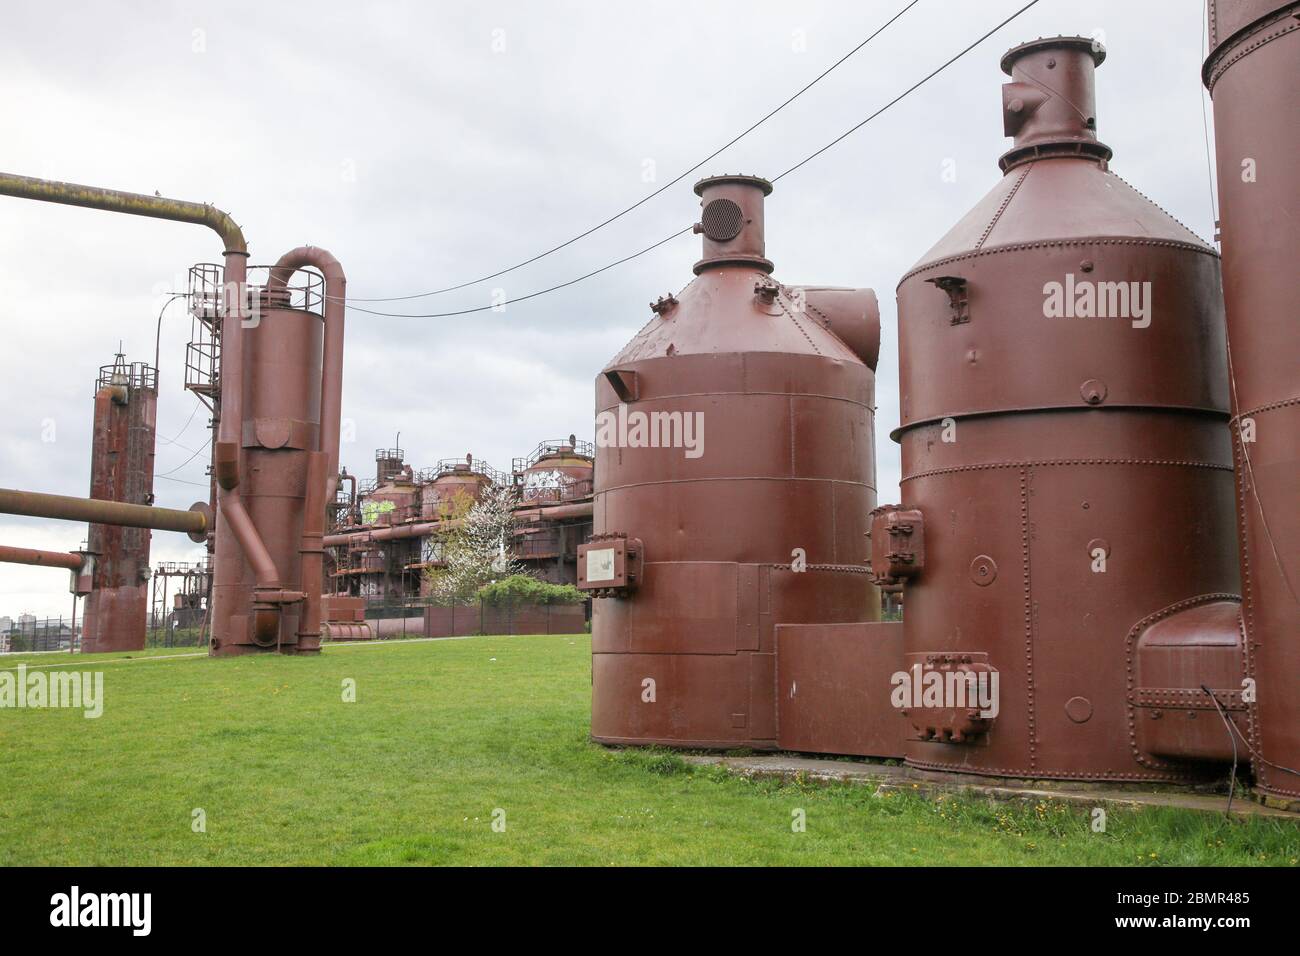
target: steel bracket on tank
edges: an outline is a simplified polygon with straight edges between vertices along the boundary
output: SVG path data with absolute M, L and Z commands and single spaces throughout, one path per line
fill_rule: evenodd
M 239 449 L 235 442 L 217 441 L 215 445 L 214 462 L 214 475 L 219 486 L 228 491 L 238 486 L 239 482 Z
M 637 372 L 630 370 L 610 369 L 604 373 L 609 383 L 621 402 L 627 403 L 636 401 L 639 396 L 639 384 Z
M 599 598 L 625 597 L 638 587 L 642 578 L 643 556 L 644 548 L 641 540 L 622 533 L 596 534 L 586 543 L 579 546 L 577 553 L 577 587 Z
M 952 313 L 949 324 L 955 325 L 970 322 L 968 290 L 968 282 L 965 278 L 956 276 L 939 276 L 925 280 L 948 294 Z
M 662 317 L 674 309 L 680 303 L 672 293 L 660 297 L 656 302 L 650 304 L 651 311 Z
M 901 505 L 883 505 L 869 513 L 869 529 L 866 533 L 870 543 L 870 557 L 868 561 L 873 583 L 881 586 L 898 584 L 904 579 L 917 576 L 924 567 L 924 520 L 920 510 L 904 510 Z
M 912 724 L 921 740 L 957 744 L 970 744 L 990 729 L 999 711 L 998 670 L 991 665 L 985 652 L 952 653 L 946 652 L 918 652 L 905 655 L 907 681 L 902 686 L 903 706 L 899 712 Z

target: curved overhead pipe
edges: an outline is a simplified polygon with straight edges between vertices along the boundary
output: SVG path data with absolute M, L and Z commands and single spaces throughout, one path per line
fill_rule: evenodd
M 15 197 L 207 226 L 220 236 L 226 253 L 247 255 L 246 241 L 241 229 L 229 214 L 212 205 L 63 182 L 45 180 L 8 173 L 0 173 L 0 194 Z

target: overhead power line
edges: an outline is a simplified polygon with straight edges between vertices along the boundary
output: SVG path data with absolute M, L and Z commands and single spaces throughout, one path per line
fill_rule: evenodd
M 690 225 L 638 251 L 585 274 L 556 285 L 521 296 L 485 306 L 471 308 L 455 311 L 419 315 L 415 314 L 395 313 L 371 310 L 349 305 L 349 310 L 380 316 L 404 318 L 428 318 L 451 317 L 493 310 L 503 310 L 506 306 L 548 294 L 578 283 L 643 255 L 692 230 L 694 225 Z
M 779 113 L 867 45 L 921 0 L 911 0 L 886 22 L 799 90 L 740 133 L 689 168 L 639 200 L 585 231 L 521 262 L 488 275 L 447 287 L 426 292 L 399 296 L 364 298 L 349 297 L 348 302 L 393 302 L 433 296 L 455 291 L 500 277 L 538 261 L 587 237 L 611 224 L 672 187 L 751 133 Z
M 835 138 L 785 170 L 770 181 L 775 182 L 794 172 L 835 146 L 868 124 L 944 71 L 1041 1 L 1031 0 L 893 99 Z M 542 296 L 573 285 L 641 256 L 692 230 L 689 225 L 638 251 L 578 277 L 556 285 L 521 296 L 482 306 L 452 311 L 420 314 L 398 313 L 367 309 L 351 305 L 352 301 L 371 301 L 347 299 L 350 310 L 378 316 L 401 318 L 438 318 L 459 316 L 489 311 L 502 311 L 506 306 Z
M 825 145 L 775 177 L 773 183 L 788 175 L 828 150 L 870 122 L 952 65 L 1022 14 L 1037 4 L 1040 0 L 1032 0 L 980 37 L 902 93 Z

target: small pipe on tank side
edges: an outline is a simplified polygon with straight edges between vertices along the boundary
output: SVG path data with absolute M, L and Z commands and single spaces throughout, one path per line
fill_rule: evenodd
M 305 596 L 299 620 L 297 648 L 298 652 L 319 650 L 321 635 L 321 586 L 324 564 L 323 536 L 325 520 L 325 488 L 329 456 L 324 452 L 319 451 L 308 454 L 307 485 L 304 503 L 305 512 L 300 547 L 300 588 Z
M 76 552 L 60 552 L 0 545 L 0 563 L 8 563 L 61 568 L 74 571 L 79 570 L 84 562 L 84 556 Z
M 244 551 L 245 557 L 254 571 L 258 589 L 278 590 L 280 586 L 279 576 L 273 560 L 263 541 L 256 531 L 240 497 L 232 490 L 222 489 L 219 505 L 228 525 Z

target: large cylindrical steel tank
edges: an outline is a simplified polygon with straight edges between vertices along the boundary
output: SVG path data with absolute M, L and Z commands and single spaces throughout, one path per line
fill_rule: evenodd
M 1261 791 L 1286 799 L 1300 798 L 1300 629 L 1300 379 L 1300 338 L 1296 316 L 1300 293 L 1300 167 L 1300 106 L 1295 95 L 1300 72 L 1300 3 L 1271 0 L 1209 1 L 1210 54 L 1202 73 L 1214 106 L 1225 305 L 1231 370 L 1244 624 L 1247 637 L 1247 674 L 1257 685 L 1250 730 L 1258 757 L 1251 762 Z
M 652 305 L 653 317 L 596 379 L 596 450 L 593 542 L 579 549 L 579 585 L 597 595 L 593 610 L 592 738 L 602 742 L 726 748 L 775 746 L 775 623 L 872 621 L 878 616 L 879 596 L 865 574 L 865 530 L 876 497 L 873 447 L 874 371 L 847 342 L 865 342 L 873 365 L 879 318 L 868 289 L 850 295 L 782 286 L 770 277 L 773 267 L 764 252 L 763 202 L 772 185 L 753 176 L 718 176 L 698 182 L 705 252 L 688 287 Z
M 464 459 L 446 459 L 438 462 L 433 479 L 422 485 L 420 492 L 421 516 L 424 520 L 453 518 L 463 516 L 479 499 L 487 487 L 491 486 L 490 468 L 483 463 L 475 461 L 472 455 L 467 454 Z
M 1126 780 L 1185 780 L 1203 773 L 1203 765 L 1159 756 L 1165 742 L 1146 743 L 1150 730 L 1187 717 L 1219 722 L 1212 703 L 1194 686 L 1171 685 L 1162 677 L 1190 659 L 1218 693 L 1241 692 L 1227 678 L 1239 654 L 1232 622 L 1238 587 L 1234 544 L 1232 470 L 1219 264 L 1215 250 L 1108 169 L 1111 152 L 1096 136 L 1094 70 L 1106 53 L 1090 39 L 1065 37 L 1025 43 L 1004 55 L 1003 118 L 1015 146 L 1000 159 L 1004 178 L 901 279 L 898 290 L 903 517 L 923 566 L 907 578 L 904 624 L 907 669 L 998 673 L 997 701 L 988 710 L 954 710 L 946 703 L 911 707 L 907 762 L 916 768 L 1021 777 Z M 1150 635 L 1152 626 L 1186 610 L 1196 613 Z
M 262 306 L 255 322 L 246 322 L 243 329 L 242 408 L 240 493 L 249 517 L 259 533 L 286 590 L 297 589 L 301 580 L 303 535 L 310 455 L 320 447 L 322 385 L 323 317 L 316 311 L 287 307 L 285 295 L 275 296 L 262 291 Z M 213 594 L 213 617 L 226 625 L 214 631 L 212 653 L 229 655 L 295 644 L 303 601 L 285 602 L 277 615 L 279 624 L 269 631 L 255 625 L 255 617 L 266 610 L 255 607 L 256 573 L 236 541 L 224 510 L 218 509 Z
M 528 457 L 515 460 L 514 468 L 521 506 L 528 506 L 588 497 L 592 494 L 594 458 L 591 443 L 577 440 L 573 434 L 566 439 L 543 441 Z
M 113 365 L 101 368 L 95 395 L 91 464 L 90 498 L 142 505 L 153 504 L 153 490 L 157 397 L 157 370 L 143 363 L 127 363 L 119 353 Z M 86 600 L 81 650 L 86 653 L 143 649 L 145 645 L 151 532 L 147 529 L 93 523 L 89 526 L 87 550 L 97 556 L 93 565 L 92 588 Z

